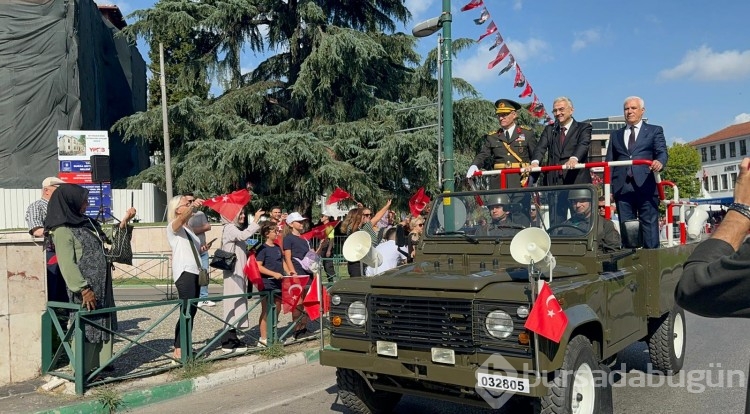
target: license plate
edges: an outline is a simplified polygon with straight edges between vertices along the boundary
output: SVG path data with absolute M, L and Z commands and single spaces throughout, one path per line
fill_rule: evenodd
M 526 394 L 530 394 L 530 383 L 528 379 L 511 377 L 500 375 L 495 375 L 483 373 L 478 373 L 477 378 L 478 386 L 483 388 L 504 391 L 508 391 L 516 393 Z

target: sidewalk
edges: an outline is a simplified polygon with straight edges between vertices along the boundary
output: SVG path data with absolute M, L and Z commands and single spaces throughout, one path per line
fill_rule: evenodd
M 105 389 L 108 396 L 120 398 L 122 402 L 117 411 L 121 412 L 212 388 L 226 383 L 252 379 L 271 372 L 311 363 L 316 363 L 319 359 L 318 347 L 319 341 L 313 340 L 288 347 L 289 354 L 279 358 L 267 359 L 260 355 L 254 354 L 213 362 L 208 375 L 183 380 L 179 376 L 180 368 L 158 375 L 125 381 L 88 390 L 84 396 L 79 397 L 71 392 L 66 394 L 65 389 L 72 390 L 73 386 L 68 381 L 60 380 L 64 384 L 51 391 L 44 391 L 41 387 L 50 380 L 56 380 L 56 377 L 47 377 L 0 388 L 0 413 L 73 414 L 110 413 L 110 409 L 102 403 L 103 398 L 102 390 Z

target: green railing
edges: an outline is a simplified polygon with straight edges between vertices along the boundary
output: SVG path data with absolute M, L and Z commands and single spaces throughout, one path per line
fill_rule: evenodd
M 277 337 L 279 323 L 276 319 L 276 309 L 272 291 L 259 292 L 222 296 L 211 296 L 211 300 L 218 302 L 224 299 L 246 298 L 249 308 L 242 314 L 234 317 L 235 323 L 229 325 L 207 308 L 197 308 L 196 318 L 200 315 L 208 315 L 206 324 L 213 323 L 218 330 L 208 338 L 195 338 L 189 309 L 202 299 L 197 298 L 188 300 L 185 307 L 182 300 L 156 301 L 87 311 L 72 303 L 60 302 L 48 302 L 47 310 L 42 317 L 42 374 L 50 374 L 74 382 L 76 394 L 82 394 L 89 387 L 133 378 L 154 375 L 186 364 L 191 360 L 218 360 L 260 351 L 263 347 L 255 347 L 253 342 L 245 353 L 211 354 L 226 332 L 235 327 L 244 317 L 248 317 L 265 300 L 267 304 L 267 327 L 266 338 L 269 345 L 283 341 L 291 334 L 297 322 L 306 316 L 304 312 L 298 319 L 291 321 L 286 329 Z M 95 327 L 110 334 L 114 345 L 112 357 L 90 373 L 84 372 L 85 351 L 84 346 L 86 325 Z M 94 321 L 91 317 L 116 312 L 120 329 L 111 329 Z M 180 326 L 181 361 L 174 359 L 171 354 L 174 332 L 175 316 Z M 103 373 L 117 360 L 118 372 L 103 378 Z M 253 334 L 255 328 L 245 330 L 237 329 L 238 333 L 257 341 Z M 141 311 L 141 315 L 128 319 L 121 316 Z M 148 321 L 148 326 L 143 329 L 138 328 L 138 323 Z M 144 317 L 143 312 L 156 314 Z M 220 305 L 212 311 L 222 310 Z

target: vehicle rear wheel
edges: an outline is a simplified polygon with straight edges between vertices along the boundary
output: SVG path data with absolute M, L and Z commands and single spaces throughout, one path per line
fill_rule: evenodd
M 654 322 L 650 331 L 648 341 L 650 362 L 655 370 L 662 372 L 668 375 L 672 375 L 680 371 L 684 362 L 686 342 L 686 330 L 684 312 L 683 308 L 676 306 L 666 315 Z
M 337 368 L 337 384 L 339 389 L 338 394 L 343 404 L 351 411 L 355 413 L 366 414 L 381 414 L 390 413 L 400 400 L 403 395 L 384 391 L 372 391 L 360 374 L 353 370 L 340 368 Z
M 601 371 L 590 341 L 584 336 L 578 335 L 569 342 L 565 354 L 563 365 L 556 375 L 548 390 L 547 395 L 541 398 L 537 411 L 542 414 L 595 414 L 611 412 L 611 407 L 605 407 L 604 387 L 608 386 L 606 374 Z

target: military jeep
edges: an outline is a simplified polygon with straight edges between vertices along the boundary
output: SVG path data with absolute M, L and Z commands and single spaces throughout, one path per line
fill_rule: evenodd
M 600 220 L 607 220 L 597 213 L 597 189 L 593 185 L 449 193 L 436 197 L 413 262 L 372 277 L 343 279 L 331 287 L 330 346 L 320 352 L 321 364 L 337 367 L 337 381 L 342 402 L 352 411 L 364 413 L 389 413 L 405 394 L 497 408 L 510 400 L 528 402 L 535 412 L 602 413 L 611 405 L 611 389 L 607 389 L 607 365 L 613 363 L 618 352 L 638 341 L 647 341 L 653 369 L 669 374 L 680 371 L 685 357 L 685 322 L 683 310 L 675 305 L 673 293 L 684 263 L 696 242 L 673 242 L 671 237 L 660 249 L 642 249 L 638 241 L 638 221 L 625 223 L 622 247 L 607 251 L 601 247 Z M 536 279 L 547 280 L 569 321 L 559 344 L 524 328 L 532 306 Z M 513 237 L 527 226 L 540 226 L 549 236 L 549 252 L 557 263 L 551 271 L 543 264 L 521 264 L 511 257 Z M 571 190 L 587 192 L 591 209 L 587 223 L 570 225 L 576 213 L 571 207 L 564 222 L 557 212 L 559 203 L 567 203 Z M 505 221 L 497 218 L 497 202 L 503 203 Z M 533 220 L 531 206 L 537 210 L 538 220 Z

